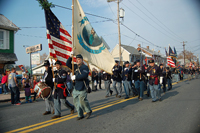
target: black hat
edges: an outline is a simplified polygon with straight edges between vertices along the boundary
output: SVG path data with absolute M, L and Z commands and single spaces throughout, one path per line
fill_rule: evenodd
M 167 70 L 169 70 L 169 67 L 166 67 Z
M 50 64 L 48 60 L 45 60 L 44 63 L 43 67 L 44 66 L 50 66 Z
M 79 54 L 75 56 L 77 57 L 75 58 L 79 58 L 83 59 L 82 55 L 80 54 Z
M 136 64 L 138 62 L 140 62 L 140 60 L 136 60 Z
M 119 61 L 117 60 L 115 60 L 115 63 L 119 63 Z
M 161 66 L 163 66 L 163 64 L 158 65 Z
M 130 63 L 128 62 L 127 60 L 124 64 L 125 65 Z
M 57 64 L 62 65 L 62 64 L 58 59 L 55 63 L 55 66 Z
M 152 59 L 147 62 L 149 63 L 154 63 L 154 59 Z

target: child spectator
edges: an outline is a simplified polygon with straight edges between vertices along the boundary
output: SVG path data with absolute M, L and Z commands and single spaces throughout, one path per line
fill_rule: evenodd
M 38 82 L 37 81 L 37 77 L 35 75 L 33 78 L 33 87 L 31 91 L 31 93 L 35 94 L 34 95 L 34 97 L 33 101 L 36 101 L 36 96 L 37 94 L 34 90 L 35 86 Z
M 30 87 L 30 82 L 28 78 L 27 78 L 24 83 L 23 86 L 25 89 L 25 99 L 27 104 L 29 100 L 31 104 L 32 101 L 31 98 L 31 93 L 30 89 L 31 85 Z

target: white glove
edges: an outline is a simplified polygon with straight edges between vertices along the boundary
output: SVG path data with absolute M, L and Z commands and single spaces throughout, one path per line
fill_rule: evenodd
M 70 53 L 70 58 L 74 53 L 72 50 Z
M 134 80 L 132 80 L 133 85 L 134 84 Z
M 42 79 L 39 81 L 44 82 L 45 82 L 45 79 Z
M 163 77 L 160 77 L 160 83 L 161 85 L 163 81 Z
M 103 72 L 104 75 L 106 72 Z
M 123 85 L 123 81 L 122 79 L 122 83 Z
M 126 71 L 128 68 L 123 69 Z
M 111 70 L 114 71 L 116 69 Z
M 150 73 L 147 73 L 147 76 L 150 76 Z
M 138 70 L 133 71 L 136 72 L 138 72 Z
M 75 80 L 76 78 L 76 76 L 74 74 L 72 77 L 71 75 L 71 80 Z
M 55 78 L 53 78 L 52 81 L 55 82 Z

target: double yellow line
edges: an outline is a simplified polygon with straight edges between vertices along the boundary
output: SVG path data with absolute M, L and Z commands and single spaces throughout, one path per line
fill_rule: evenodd
M 35 124 L 28 126 L 20 128 L 10 131 L 6 132 L 7 133 L 12 133 L 16 132 L 25 133 L 37 130 L 45 127 L 59 123 L 65 121 L 75 118 L 78 116 L 77 113 L 75 114 L 71 115 L 73 114 L 68 115 L 55 119 L 49 120 Z M 104 104 L 97 106 L 92 108 L 92 111 L 95 112 L 109 107 L 125 102 L 135 98 L 137 97 L 132 97 L 128 99 L 121 99 L 114 101 Z M 180 81 L 178 82 L 183 82 L 184 81 L 188 79 L 186 79 L 182 81 Z M 172 83 L 172 85 L 178 84 L 176 83 Z

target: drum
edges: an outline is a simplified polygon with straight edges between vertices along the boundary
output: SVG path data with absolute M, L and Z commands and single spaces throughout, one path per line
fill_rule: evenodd
M 48 98 L 51 94 L 51 89 L 46 83 L 42 82 L 39 82 L 35 85 L 34 90 L 37 94 L 39 97 L 44 98 Z

